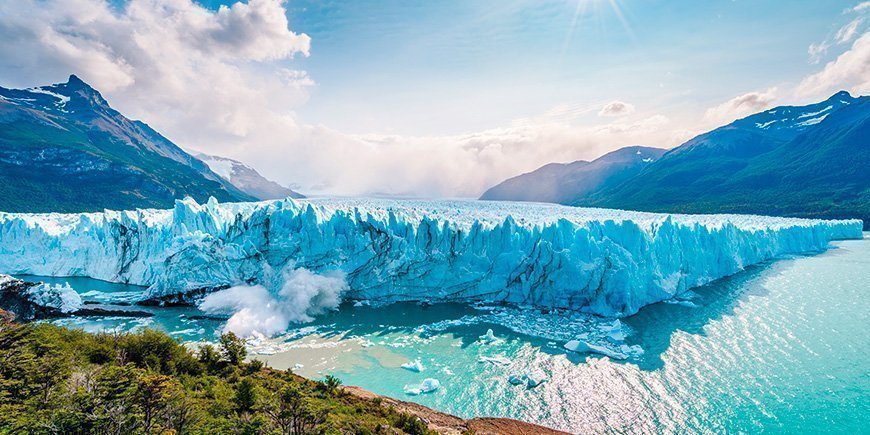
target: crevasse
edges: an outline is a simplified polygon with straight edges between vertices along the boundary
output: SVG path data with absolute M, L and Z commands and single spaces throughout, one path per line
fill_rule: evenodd
M 569 207 L 545 204 L 465 201 L 411 201 L 351 199 L 285 200 L 265 202 L 219 204 L 213 199 L 201 206 L 191 199 L 178 200 L 173 210 L 143 210 L 72 214 L 0 214 L 0 272 L 60 276 L 81 276 L 148 286 L 142 298 L 165 295 L 199 288 L 262 282 L 265 271 L 297 266 L 317 272 L 343 270 L 349 286 L 347 297 L 364 300 L 483 300 L 572 309 L 608 316 L 631 315 L 643 306 L 675 297 L 687 290 L 737 272 L 747 266 L 785 255 L 825 250 L 831 240 L 861 238 L 861 220 L 829 221 L 737 215 L 672 215 Z

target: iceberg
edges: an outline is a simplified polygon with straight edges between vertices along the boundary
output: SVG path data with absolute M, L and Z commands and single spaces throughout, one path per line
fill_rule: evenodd
M 404 392 L 409 395 L 417 395 L 429 393 L 433 392 L 440 388 L 440 383 L 437 379 L 429 378 L 425 378 L 419 386 L 411 386 L 405 385 L 403 389 Z
M 502 366 L 506 366 L 511 364 L 511 360 L 503 356 L 497 356 L 493 357 L 485 356 L 481 356 L 478 360 L 479 363 L 487 363 Z
M 486 333 L 486 334 L 479 336 L 479 340 L 483 345 L 493 344 L 499 341 L 499 339 L 498 338 L 494 336 L 494 333 L 492 329 L 488 329 Z
M 503 302 L 549 308 L 561 308 L 614 317 L 629 316 L 648 304 L 674 299 L 693 288 L 783 255 L 823 251 L 832 240 L 862 238 L 860 219 L 833 221 L 739 215 L 676 215 L 571 207 L 549 204 L 446 200 L 436 201 L 353 199 L 280 200 L 250 203 L 197 203 L 188 197 L 168 210 L 147 209 L 73 214 L 30 214 L 0 213 L 0 273 L 87 277 L 146 286 L 140 300 L 174 301 L 200 297 L 214 290 L 244 285 L 255 287 L 268 281 L 267 271 L 306 270 L 314 274 L 343 273 L 348 289 L 340 297 L 370 301 L 444 301 Z
M 410 371 L 419 373 L 420 372 L 424 369 L 422 365 L 420 360 L 419 359 L 411 362 L 402 363 L 401 368 L 405 369 Z

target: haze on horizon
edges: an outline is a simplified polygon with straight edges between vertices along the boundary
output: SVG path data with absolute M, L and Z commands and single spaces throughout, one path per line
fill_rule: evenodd
M 702 132 L 771 106 L 819 101 L 842 88 L 858 95 L 870 92 L 870 1 L 629 1 L 609 0 L 386 2 L 251 0 L 247 1 L 123 0 L 0 0 L 0 86 L 29 87 L 64 81 L 74 73 L 102 92 L 113 106 L 130 117 L 141 119 L 188 150 L 240 159 L 269 177 L 305 193 L 350 195 L 389 194 L 428 196 L 474 196 L 503 179 L 549 163 L 589 159 L 630 144 L 671 148 Z

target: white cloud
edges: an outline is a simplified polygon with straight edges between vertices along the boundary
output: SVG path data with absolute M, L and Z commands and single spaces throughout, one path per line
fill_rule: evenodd
M 705 113 L 705 120 L 714 124 L 724 124 L 760 111 L 770 107 L 776 97 L 777 88 L 772 88 L 767 90 L 751 92 L 740 95 L 709 109 Z
M 804 79 L 797 88 L 796 92 L 799 96 L 822 97 L 843 89 L 859 94 L 870 92 L 870 32 L 864 34 L 855 41 L 849 50 L 845 52 L 824 66 L 823 70 Z
M 808 48 L 809 61 L 813 64 L 817 64 L 821 61 L 821 57 L 825 55 L 830 46 L 825 40 L 823 42 L 811 44 Z
M 852 41 L 854 37 L 858 34 L 859 27 L 863 22 L 863 18 L 860 17 L 853 20 L 839 29 L 834 38 L 838 44 L 844 44 Z
M 635 111 L 635 107 L 631 104 L 620 101 L 614 101 L 605 105 L 600 111 L 598 116 L 622 116 L 630 114 Z
M 870 10 L 870 1 L 864 1 L 855 6 L 855 7 L 851 8 L 852 11 L 857 12 L 861 12 Z
M 474 196 L 506 178 L 551 162 L 594 158 L 622 146 L 640 144 L 672 147 L 675 136 L 666 117 L 654 114 L 622 118 L 602 125 L 576 125 L 584 115 L 597 111 L 600 105 L 565 104 L 537 117 L 505 127 L 461 135 L 427 137 L 351 136 L 320 125 L 307 125 L 299 121 L 294 112 L 305 102 L 315 81 L 295 65 L 292 57 L 309 55 L 310 38 L 289 29 L 282 0 L 254 0 L 210 11 L 189 0 L 132 0 L 119 10 L 100 0 L 25 0 L 0 3 L 0 82 L 5 86 L 32 86 L 61 81 L 73 72 L 103 92 L 111 104 L 129 117 L 142 119 L 184 148 L 243 160 L 277 182 L 296 185 L 305 193 L 364 194 L 376 192 L 430 196 Z M 627 115 L 634 108 L 624 102 L 620 111 Z

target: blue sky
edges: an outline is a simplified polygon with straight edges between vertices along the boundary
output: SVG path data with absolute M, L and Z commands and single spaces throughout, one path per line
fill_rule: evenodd
M 594 158 L 629 144 L 672 148 L 701 133 L 776 105 L 817 102 L 844 88 L 855 94 L 870 94 L 870 1 L 730 0 L 445 0 L 441 1 L 185 0 L 18 0 L 0 3 L 0 86 L 24 87 L 64 81 L 73 73 L 99 89 L 111 104 L 127 116 L 144 121 L 187 150 L 239 159 L 275 180 L 308 194 L 353 195 L 388 194 L 434 197 L 474 197 L 504 179 L 550 163 Z
M 511 120 L 544 112 L 556 105 L 592 103 L 614 99 L 631 100 L 634 105 L 665 111 L 699 110 L 747 91 L 796 82 L 815 69 L 807 60 L 807 46 L 837 29 L 845 9 L 855 5 L 854 1 L 690 1 L 659 0 L 625 1 L 388 1 L 295 1 L 286 3 L 291 29 L 311 35 L 311 56 L 295 61 L 317 83 L 305 108 L 298 111 L 302 119 L 354 133 L 451 134 L 496 127 Z M 204 1 L 210 9 L 229 2 Z

